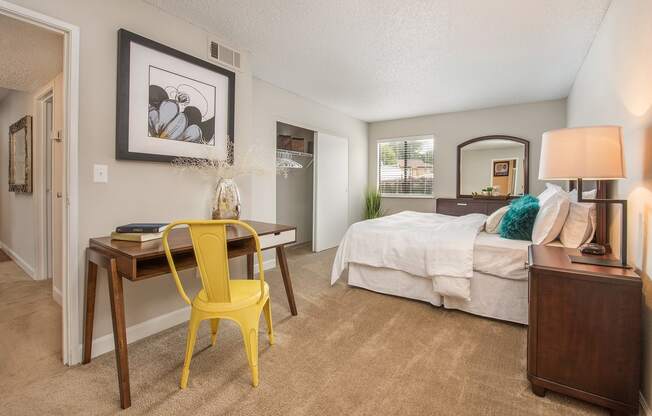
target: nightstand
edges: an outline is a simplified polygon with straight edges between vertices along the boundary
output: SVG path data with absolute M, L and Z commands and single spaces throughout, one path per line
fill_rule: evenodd
M 529 249 L 529 315 L 527 372 L 534 394 L 544 396 L 547 389 L 593 403 L 610 409 L 613 415 L 638 414 L 641 349 L 641 306 L 642 286 L 640 277 L 632 270 L 571 263 L 567 255 L 580 255 L 578 250 L 557 247 L 532 245 Z

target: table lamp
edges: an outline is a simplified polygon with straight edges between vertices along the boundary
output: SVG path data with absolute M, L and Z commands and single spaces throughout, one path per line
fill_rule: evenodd
M 595 257 L 583 256 L 570 256 L 570 262 L 614 267 L 628 268 L 627 261 L 627 200 L 599 199 L 583 199 L 582 184 L 582 179 L 599 180 L 625 179 L 625 169 L 623 155 L 622 131 L 620 126 L 595 126 L 590 127 L 569 128 L 550 131 L 543 134 L 542 139 L 539 173 L 539 179 L 546 180 L 577 180 L 578 202 L 618 204 L 622 205 L 621 216 L 621 253 L 620 260 L 613 260 Z

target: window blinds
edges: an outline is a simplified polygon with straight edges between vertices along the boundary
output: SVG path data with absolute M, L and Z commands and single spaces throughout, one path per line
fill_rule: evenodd
M 377 146 L 378 156 L 378 186 L 380 194 L 386 196 L 397 195 L 432 196 L 434 173 L 433 164 L 434 142 L 432 137 L 422 138 L 406 138 L 379 142 Z

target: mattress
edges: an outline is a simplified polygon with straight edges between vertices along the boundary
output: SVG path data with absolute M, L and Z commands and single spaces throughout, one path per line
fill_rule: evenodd
M 492 234 L 484 232 L 480 232 L 475 240 L 474 249 L 474 258 L 473 269 L 476 271 L 508 279 L 519 280 L 527 280 L 527 275 L 526 265 L 528 258 L 528 248 L 532 241 L 504 239 L 497 234 Z

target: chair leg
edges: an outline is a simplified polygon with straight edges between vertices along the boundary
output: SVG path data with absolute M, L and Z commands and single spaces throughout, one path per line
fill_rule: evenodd
M 272 320 L 271 307 L 271 300 L 269 297 L 263 308 L 265 318 L 267 326 L 269 344 L 272 345 L 274 344 L 274 336 Z
M 185 357 L 180 383 L 180 388 L 184 390 L 187 386 L 189 375 L 189 370 L 190 364 L 192 357 L 196 339 L 198 328 L 201 321 L 200 315 L 193 309 L 191 313 L 191 316 L 188 329 L 188 334 Z
M 215 319 L 211 319 L 211 344 L 213 347 L 216 343 L 216 340 L 219 322 L 219 318 L 213 318 Z
M 240 322 L 239 322 L 241 329 L 248 360 L 252 373 L 252 384 L 255 388 L 259 383 L 258 367 L 258 333 L 259 325 L 257 319 L 252 319 L 250 320 L 246 319 Z M 260 317 L 259 313 L 257 317 Z

